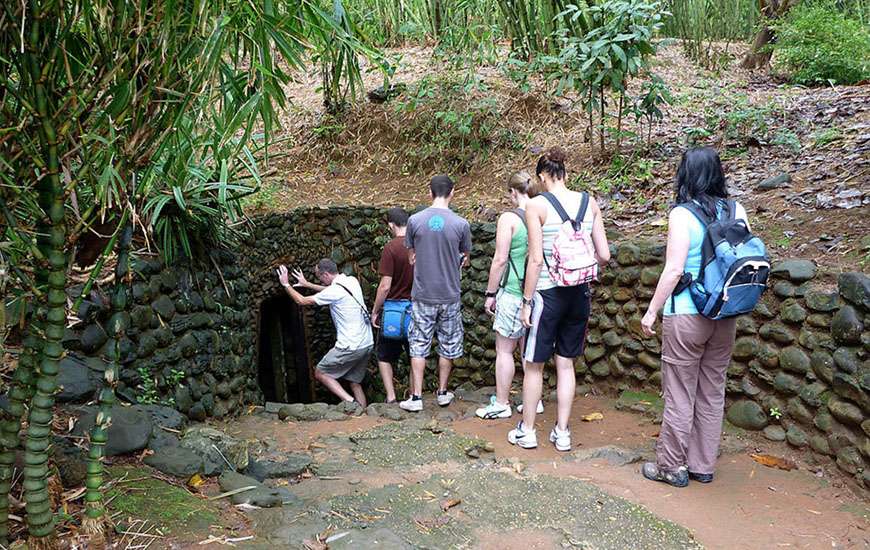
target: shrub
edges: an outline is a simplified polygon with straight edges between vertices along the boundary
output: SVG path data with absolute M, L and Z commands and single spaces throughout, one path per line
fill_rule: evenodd
M 830 1 L 802 3 L 791 9 L 776 27 L 777 42 L 773 45 L 775 67 L 789 76 L 792 83 L 808 85 L 829 82 L 841 84 L 853 84 L 870 77 L 870 30 L 860 22 L 846 16 Z

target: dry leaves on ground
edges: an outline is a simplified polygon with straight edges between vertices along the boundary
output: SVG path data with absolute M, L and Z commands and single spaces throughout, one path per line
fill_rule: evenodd
M 797 469 L 797 465 L 792 461 L 785 458 L 767 454 L 750 454 L 750 457 L 755 461 L 767 467 L 789 471 Z

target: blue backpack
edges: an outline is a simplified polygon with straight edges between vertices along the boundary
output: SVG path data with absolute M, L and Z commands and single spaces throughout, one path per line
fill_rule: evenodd
M 767 287 L 770 265 L 765 246 L 761 239 L 751 233 L 745 221 L 736 217 L 736 202 L 727 199 L 715 219 L 710 219 L 698 203 L 693 201 L 681 205 L 690 211 L 706 228 L 702 249 L 701 266 L 698 279 L 694 281 L 691 273 L 684 273 L 672 295 L 672 309 L 674 296 L 687 288 L 700 315 L 715 320 L 729 318 L 752 311 Z
M 390 339 L 406 339 L 408 336 L 409 327 L 411 319 L 411 301 L 407 300 L 386 300 L 384 303 L 381 323 L 383 337 Z

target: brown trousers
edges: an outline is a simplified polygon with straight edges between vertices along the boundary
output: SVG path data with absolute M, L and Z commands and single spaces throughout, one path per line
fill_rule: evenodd
M 665 403 L 662 424 L 656 448 L 658 466 L 667 471 L 674 471 L 682 466 L 688 466 L 689 471 L 700 474 L 710 474 L 714 472 L 722 430 L 726 375 L 735 338 L 736 319 L 714 321 L 698 315 L 672 315 L 663 317 L 662 382 Z

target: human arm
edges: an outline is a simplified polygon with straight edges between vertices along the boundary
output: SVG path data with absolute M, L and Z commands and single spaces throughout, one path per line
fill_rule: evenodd
M 609 261 L 611 256 L 603 221 L 603 217 L 599 206 L 596 200 L 590 197 L 591 203 L 593 210 L 593 216 L 592 239 L 595 250 L 595 257 L 600 267 L 606 265 Z
M 460 243 L 460 252 L 462 256 L 461 265 L 462 268 L 467 268 L 470 264 L 470 260 L 471 246 L 472 248 L 470 225 L 466 220 L 465 222 L 462 237 Z
M 277 270 L 279 281 L 282 286 L 294 302 L 301 306 L 315 305 L 316 303 L 313 296 L 304 296 L 297 291 L 289 281 L 289 273 L 287 267 L 283 265 L 280 265 Z
M 414 264 L 415 266 L 416 255 L 415 250 L 412 248 L 408 250 L 409 264 L 413 266 Z
M 669 225 L 665 265 L 648 308 L 641 321 L 642 329 L 647 336 L 655 335 L 654 325 L 657 320 L 658 314 L 680 280 L 683 274 L 690 244 L 687 215 L 692 215 L 682 208 L 674 208 L 669 217 Z
M 392 282 L 392 277 L 390 276 L 382 275 L 379 284 L 377 288 L 375 301 L 371 313 L 372 325 L 379 328 L 378 318 L 382 309 L 387 296 L 391 288 Z
M 513 234 L 515 224 L 519 221 L 517 216 L 507 213 L 500 216 L 497 224 L 495 250 L 489 272 L 488 282 L 485 293 L 493 295 L 487 297 L 485 303 L 485 311 L 491 314 L 495 314 L 495 299 L 494 295 L 498 289 L 507 267 L 510 249 L 510 245 Z
M 522 321 L 524 326 L 531 327 L 531 311 L 530 302 L 536 290 L 541 269 L 544 263 L 543 242 L 543 225 L 546 219 L 547 211 L 546 206 L 536 198 L 528 203 L 525 214 L 528 237 L 528 257 L 523 294 Z
M 292 286 L 297 286 L 310 289 L 316 291 L 314 292 L 319 292 L 325 289 L 327 287 L 309 282 L 305 277 L 301 269 L 293 269 L 293 276 L 297 279 L 297 283 Z

